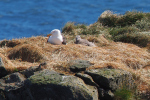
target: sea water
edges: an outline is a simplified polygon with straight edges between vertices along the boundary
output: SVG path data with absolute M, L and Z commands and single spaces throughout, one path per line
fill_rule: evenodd
M 61 30 L 64 25 L 68 22 L 74 22 L 88 25 L 93 23 L 97 21 L 102 12 L 106 10 L 110 10 L 118 14 L 123 14 L 127 11 L 130 11 L 135 10 L 145 12 L 149 12 L 150 4 L 150 0 L 0 0 L 0 40 L 7 39 L 19 38 L 43 35 L 45 36 L 46 34 L 50 33 L 51 30 L 56 29 L 56 28 Z

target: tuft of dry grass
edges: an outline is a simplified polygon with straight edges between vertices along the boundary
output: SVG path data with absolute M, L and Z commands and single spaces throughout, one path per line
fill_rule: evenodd
M 0 46 L 2 47 L 5 46 L 10 47 L 14 47 L 20 44 L 21 44 L 21 42 L 17 40 L 10 40 L 12 41 L 6 40 L 4 40 L 0 42 Z
M 40 48 L 35 46 L 36 45 L 22 44 L 24 45 L 20 45 L 13 48 L 8 51 L 8 58 L 11 59 L 21 59 L 23 61 L 32 62 L 30 63 L 37 62 L 38 62 L 42 60 L 43 58 L 43 56 Z
M 107 40 L 103 34 L 101 34 L 97 36 L 92 36 L 94 35 L 86 36 L 88 37 L 87 40 L 94 43 L 98 46 L 101 47 L 101 46 L 105 46 L 109 45 L 111 41 Z
M 6 57 L 2 54 L 0 52 L 0 57 L 1 57 L 5 67 L 8 72 L 12 72 L 16 67 L 15 64 L 12 63 L 8 58 L 9 57 Z

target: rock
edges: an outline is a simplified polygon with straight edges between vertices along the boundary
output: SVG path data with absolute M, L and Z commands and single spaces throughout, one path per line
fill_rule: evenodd
M 30 77 L 29 80 L 30 86 L 30 90 L 34 90 L 30 92 L 32 93 L 33 91 L 33 97 L 35 97 L 35 99 L 42 100 L 45 98 L 45 99 L 62 100 L 70 100 L 68 99 L 75 100 L 98 100 L 98 94 L 97 89 L 92 86 L 89 86 L 85 84 L 84 83 L 80 78 L 74 76 L 70 76 L 62 75 L 56 72 L 47 70 L 44 70 L 44 71 Z M 49 94 L 47 96 L 47 93 L 51 93 Z M 38 87 L 38 91 L 37 89 Z M 40 93 L 40 97 L 39 95 Z
M 76 72 L 85 71 L 86 69 L 87 68 L 91 66 L 92 65 L 89 61 L 83 60 L 75 60 L 70 62 L 71 64 L 70 69 L 72 72 Z
M 34 72 L 39 71 L 39 66 L 31 66 L 31 67 L 25 70 L 19 72 L 22 74 L 26 76 L 27 78 L 35 74 L 34 73 Z
M 14 73 L 11 74 L 6 76 L 7 77 L 1 78 L 5 80 L 5 83 L 9 83 L 20 82 L 24 81 L 26 79 L 23 75 L 18 72 Z
M 77 73 L 74 75 L 80 78 L 87 84 L 93 86 L 98 87 L 100 86 L 96 84 L 93 80 L 91 76 L 87 74 Z
M 33 73 L 41 70 L 42 70 L 42 66 L 44 66 L 45 68 L 46 63 L 42 63 L 38 66 L 32 66 L 25 70 L 19 72 L 22 74 L 26 76 L 27 78 L 35 74 Z
M 85 73 L 91 76 L 96 83 L 101 87 L 106 90 L 110 90 L 115 91 L 115 90 L 120 88 L 122 87 L 126 87 L 130 89 L 132 89 L 134 86 L 134 81 L 131 73 L 128 72 L 123 70 L 117 69 L 112 69 L 104 68 L 102 69 L 94 69 L 86 71 Z
M 5 100 L 5 99 L 1 93 L 0 96 L 0 100 Z
M 5 89 L 0 88 L 0 98 L 6 98 L 3 100 L 98 100 L 98 89 L 93 86 L 86 85 L 83 81 L 83 80 L 75 76 L 69 75 L 65 75 L 58 73 L 54 71 L 50 71 L 46 69 L 42 70 L 44 71 L 39 71 L 35 73 L 26 80 L 22 83 L 25 83 L 19 88 L 11 89 L 8 91 L 3 90 Z
M 23 85 L 22 82 L 27 79 L 23 76 L 23 75 L 18 72 L 11 74 L 4 77 L 0 79 L 0 90 L 7 91 L 14 90 L 19 88 Z
M 4 66 L 1 56 L 0 58 L 0 78 L 1 78 L 7 75 L 8 73 Z
M 110 91 L 112 90 L 105 90 L 101 88 L 97 89 L 99 90 L 99 99 L 102 100 L 113 100 L 114 94 Z

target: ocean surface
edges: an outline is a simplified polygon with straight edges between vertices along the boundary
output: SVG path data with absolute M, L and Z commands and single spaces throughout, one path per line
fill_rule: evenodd
M 42 35 L 44 36 L 49 33 L 54 29 L 56 28 L 61 30 L 64 25 L 68 22 L 70 22 L 83 23 L 88 25 L 93 23 L 97 21 L 98 18 L 101 14 L 103 12 L 106 10 L 110 10 L 118 14 L 123 14 L 127 11 L 130 11 L 135 10 L 145 12 L 149 12 L 150 4 L 150 0 L 0 0 L 0 40 L 7 39 L 9 40 L 15 38 L 31 37 L 34 36 Z

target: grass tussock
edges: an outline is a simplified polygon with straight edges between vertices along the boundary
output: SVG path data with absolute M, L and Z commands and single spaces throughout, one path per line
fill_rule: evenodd
M 0 52 L 0 56 L 2 59 L 3 63 L 5 67 L 8 72 L 13 72 L 16 67 L 15 64 L 14 64 L 6 57 L 2 54 Z
M 110 11 L 106 11 L 99 17 L 98 21 L 100 22 L 105 26 L 113 27 L 120 26 L 122 27 L 129 26 L 136 23 L 136 21 L 140 21 L 144 16 L 144 14 L 140 12 L 134 12 L 136 11 L 130 12 L 126 12 L 126 14 L 125 15 L 121 15 L 113 14 L 114 13 Z
M 136 98 L 137 98 L 139 97 L 135 97 L 135 93 L 134 95 L 135 91 L 130 90 L 124 87 L 122 88 L 117 90 L 114 94 L 114 100 L 136 100 Z M 136 94 L 136 96 L 137 96 L 137 95 Z
M 62 27 L 62 32 L 65 33 L 69 34 L 67 33 L 71 34 L 75 34 L 74 30 L 75 31 L 77 29 L 85 29 L 86 31 L 87 27 L 85 24 L 75 24 L 75 22 L 68 22 L 68 24 L 67 22 L 63 28 Z
M 38 62 L 42 60 L 43 58 L 42 53 L 39 51 L 41 51 L 40 48 L 30 45 L 26 44 L 24 45 L 22 45 L 15 47 L 12 49 L 8 51 L 8 58 L 11 59 L 21 59 L 22 61 L 33 62 L 31 63 L 35 62 Z
M 4 40 L 0 42 L 0 46 L 3 47 L 5 46 L 10 47 L 14 47 L 22 43 L 17 40 L 10 40 L 12 41 L 6 40 Z

